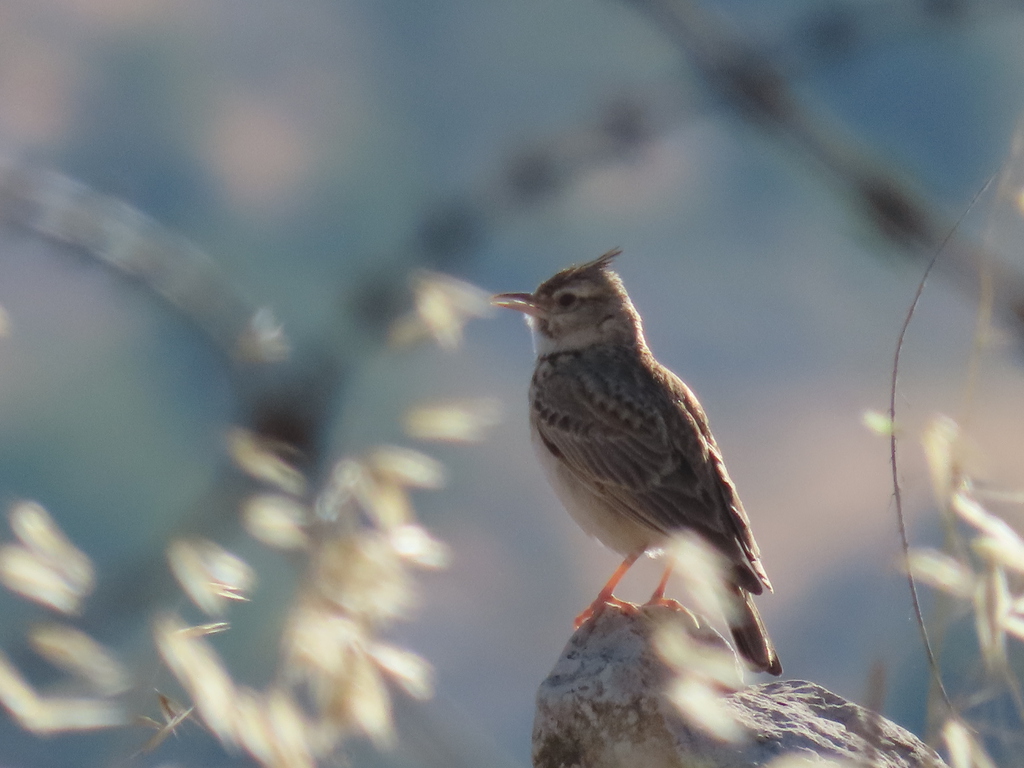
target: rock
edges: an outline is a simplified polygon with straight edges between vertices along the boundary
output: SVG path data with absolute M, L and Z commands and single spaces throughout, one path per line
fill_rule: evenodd
M 722 637 L 688 613 L 663 606 L 646 606 L 635 614 L 610 606 L 596 620 L 588 622 L 573 635 L 548 678 L 539 687 L 533 733 L 533 768 L 736 768 L 762 766 L 783 755 L 822 761 L 854 762 L 874 768 L 946 768 L 940 757 L 909 731 L 813 683 L 793 680 L 743 687 L 737 661 Z M 685 718 L 670 696 L 681 702 L 690 714 Z M 681 659 L 697 660 L 683 667 Z

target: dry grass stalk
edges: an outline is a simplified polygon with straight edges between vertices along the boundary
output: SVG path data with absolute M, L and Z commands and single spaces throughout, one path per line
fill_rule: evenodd
M 309 538 L 304 527 L 310 522 L 311 513 L 305 506 L 292 497 L 281 494 L 260 494 L 250 497 L 245 503 L 242 510 L 243 524 L 250 535 L 270 547 L 287 550 L 300 550 L 309 547 Z
M 957 556 L 933 550 L 913 550 L 909 553 L 907 566 L 916 578 L 970 606 L 981 657 L 991 680 L 1002 684 L 1016 702 L 1019 716 L 1024 716 L 1024 697 L 1008 663 L 1007 636 L 1024 641 L 1024 593 L 1020 593 L 1020 574 L 1024 573 L 1024 539 L 1004 520 L 984 507 L 978 500 L 971 478 L 966 473 L 959 458 L 964 438 L 958 425 L 947 417 L 939 416 L 934 419 L 925 432 L 923 442 L 936 501 L 942 511 L 949 512 L 948 545 L 957 552 Z M 992 764 L 963 721 L 953 716 L 942 729 L 954 768 L 979 768 Z M 1017 494 L 986 494 L 1008 502 Z
M 9 511 L 10 526 L 20 543 L 0 547 L 0 580 L 10 590 L 54 610 L 71 615 L 80 614 L 85 599 L 95 587 L 95 573 L 89 558 L 71 543 L 43 507 L 33 502 L 16 502 Z
M 959 427 L 955 421 L 948 417 L 939 415 L 935 417 L 929 424 L 922 437 L 922 442 L 932 483 L 934 500 L 941 505 L 941 509 L 947 509 L 956 490 L 962 482 L 962 468 L 958 457 L 959 451 L 958 446 L 961 436 Z
M 178 727 L 192 715 L 194 707 L 185 708 L 169 697 L 157 691 L 157 695 L 163 721 L 160 722 L 146 716 L 140 716 L 135 719 L 138 724 L 156 729 L 156 733 L 140 748 L 140 753 L 150 753 L 163 743 L 169 735 L 176 734 Z
M 977 581 L 976 575 L 970 566 L 947 554 L 933 549 L 924 548 L 912 550 L 908 555 L 908 568 L 916 579 L 960 599 L 972 599 L 976 591 Z
M 489 429 L 501 422 L 501 409 L 500 402 L 493 398 L 472 399 L 420 405 L 410 410 L 406 415 L 404 424 L 406 433 L 415 439 L 448 442 L 479 442 L 485 439 Z
M 4 654 L 0 651 L 0 702 L 23 729 L 38 735 L 48 735 L 60 732 L 93 730 L 126 725 L 127 719 L 122 707 L 116 703 L 102 698 L 80 698 L 57 696 L 40 696 L 24 679 L 16 668 Z
M 871 432 L 878 435 L 888 437 L 897 432 L 895 425 L 888 414 L 872 409 L 863 411 L 861 419 L 863 425 Z
M 156 646 L 165 664 L 188 694 L 205 725 L 225 745 L 231 747 L 237 746 L 234 736 L 235 700 L 235 684 L 216 652 L 201 637 L 197 637 L 180 618 L 172 614 L 163 614 L 154 619 L 153 630 Z
M 724 614 L 727 621 L 733 618 L 732 613 L 735 606 L 735 598 L 727 585 L 726 566 L 721 555 L 698 534 L 686 531 L 673 535 L 664 547 L 665 555 L 673 567 L 673 571 L 682 581 L 698 614 L 705 616 Z
M 29 632 L 28 639 L 34 650 L 53 664 L 85 680 L 101 695 L 114 696 L 128 690 L 133 683 L 128 672 L 112 653 L 84 632 L 66 625 L 49 623 L 34 626 Z
M 383 629 L 408 614 L 415 602 L 412 569 L 444 567 L 448 559 L 448 549 L 416 522 L 409 489 L 441 487 L 444 479 L 443 465 L 418 451 L 384 445 L 362 457 L 339 460 L 321 494 L 308 506 L 291 492 L 253 495 L 243 506 L 242 518 L 251 535 L 270 546 L 298 552 L 307 558 L 307 574 L 291 608 L 281 644 L 281 673 L 276 684 L 263 693 L 236 685 L 203 636 L 226 628 L 225 621 L 191 628 L 174 615 L 159 616 L 153 627 L 160 656 L 190 697 L 201 722 L 229 748 L 241 747 L 264 766 L 313 766 L 353 733 L 362 733 L 383 747 L 394 740 L 389 681 L 416 699 L 432 695 L 431 667 L 417 655 L 378 640 Z M 248 591 L 255 577 L 244 562 L 209 541 L 175 541 L 168 550 L 169 561 L 184 591 L 208 614 L 220 616 L 227 610 L 226 598 Z M 244 438 L 241 462 L 263 480 L 280 475 L 293 490 L 305 485 L 279 473 L 281 465 L 254 448 L 260 442 Z
M 244 561 L 212 542 L 204 540 L 175 540 L 168 546 L 167 556 L 170 567 L 180 586 L 197 607 L 210 616 L 220 617 L 224 615 L 228 601 L 246 600 L 245 594 L 253 589 L 255 582 L 255 573 Z
M 444 487 L 446 479 L 443 464 L 421 452 L 407 448 L 395 446 L 381 446 L 371 451 L 364 461 L 364 465 L 376 482 L 382 485 L 392 485 L 402 488 L 412 488 L 438 490 Z
M 942 728 L 942 736 L 947 748 L 951 768 L 995 768 L 995 764 L 967 727 L 960 720 L 950 718 Z
M 289 452 L 287 446 L 262 438 L 251 431 L 235 427 L 226 434 L 229 452 L 236 465 L 244 472 L 254 478 L 275 487 L 285 493 L 298 497 L 302 496 L 306 488 L 305 477 L 283 457 Z
M 390 332 L 390 343 L 401 348 L 431 338 L 443 349 L 450 351 L 458 347 L 461 342 L 464 327 L 468 321 L 474 318 L 486 317 L 491 315 L 490 294 L 473 285 L 444 274 L 420 270 L 413 274 L 410 281 L 414 300 L 414 311 L 395 320 Z
M 724 693 L 737 690 L 743 686 L 743 677 L 735 653 L 721 637 L 707 626 L 701 625 L 699 616 L 684 611 L 657 627 L 653 638 L 654 648 L 673 674 L 666 690 L 666 696 L 689 724 L 724 742 L 737 743 L 747 738 L 746 729 L 739 723 L 723 697 Z M 721 557 L 697 535 L 683 534 L 672 539 L 665 547 L 666 556 L 673 562 L 675 572 L 681 576 L 696 610 L 702 615 L 728 612 L 733 600 L 724 580 Z

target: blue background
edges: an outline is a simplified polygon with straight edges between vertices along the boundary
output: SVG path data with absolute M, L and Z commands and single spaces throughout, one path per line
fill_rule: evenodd
M 622 246 L 617 267 L 645 321 L 650 346 L 700 397 L 744 501 L 776 593 L 758 600 L 789 677 L 808 679 L 860 701 L 874 660 L 889 672 L 885 714 L 923 735 L 926 729 L 926 669 L 898 559 L 887 441 L 861 426 L 862 411 L 886 408 L 894 344 L 923 268 L 880 238 L 831 177 L 795 147 L 745 121 L 707 87 L 659 27 L 624 4 L 586 0 L 244 0 L 5 0 L 0 3 L 0 152 L 33 165 L 54 168 L 125 200 L 201 246 L 245 297 L 273 308 L 300 350 L 331 339 L 351 365 L 323 439 L 333 458 L 402 438 L 401 415 L 412 404 L 437 398 L 495 396 L 504 403 L 504 421 L 481 446 L 428 448 L 450 469 L 447 489 L 415 497 L 421 520 L 454 549 L 452 568 L 422 577 L 418 613 L 392 636 L 435 664 L 438 694 L 426 707 L 399 704 L 406 741 L 386 757 L 356 744 L 355 765 L 528 765 L 533 694 L 570 635 L 572 617 L 592 599 L 618 559 L 577 530 L 544 482 L 530 451 L 525 408 L 533 357 L 527 330 L 510 312 L 470 324 L 460 350 L 391 351 L 337 311 L 375 275 L 400 275 L 423 259 L 413 245 L 437 211 L 490 212 L 472 221 L 470 247 L 437 266 L 492 291 L 525 291 L 565 266 Z M 0 259 L 0 298 L 12 330 L 0 343 L 0 499 L 33 498 L 44 504 L 112 586 L 139 554 L 157 552 L 189 515 L 200 514 L 225 459 L 222 437 L 240 410 L 220 356 L 176 314 L 121 277 L 28 235 L 6 232 Z M 936 212 L 954 221 L 1007 162 L 1024 92 L 1024 15 L 998 3 L 723 2 L 707 6 L 780 65 L 818 125 L 918 190 Z M 935 412 L 963 420 L 973 443 L 971 470 L 1003 488 L 1018 488 L 1024 436 L 1019 346 L 1001 330 L 983 356 L 980 386 L 968 401 L 965 386 L 977 301 L 940 277 L 930 283 L 907 339 L 899 405 L 908 519 L 914 543 L 937 543 L 941 536 L 918 437 Z M 266 683 L 295 570 L 227 524 L 217 539 L 250 558 L 261 577 L 255 600 L 232 612 L 233 630 L 216 641 L 239 681 Z M 0 767 L 110 765 L 139 748 L 144 731 L 30 739 L 0 713 Z M 579 162 L 570 178 L 552 182 L 530 162 L 583 150 L 601 122 L 625 103 L 649 116 L 642 139 L 620 154 Z M 961 223 L 961 236 L 1009 243 L 1001 258 L 1020 265 L 1014 201 L 991 189 Z M 94 631 L 132 661 L 143 688 L 168 684 L 149 652 L 145 610 L 111 624 L 94 615 Z M 7 594 L 0 596 L 0 646 L 42 686 L 52 677 L 24 649 L 24 630 L 43 611 Z M 213 741 L 191 725 L 140 764 L 223 765 Z M 969 623 L 960 621 L 942 651 L 963 691 L 983 684 Z M 625 580 L 620 596 L 643 600 L 656 584 L 658 566 L 643 562 Z M 1019 508 L 999 509 L 1016 525 Z

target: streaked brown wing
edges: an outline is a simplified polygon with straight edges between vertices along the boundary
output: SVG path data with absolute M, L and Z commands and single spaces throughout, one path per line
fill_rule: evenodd
M 717 479 L 715 487 L 720 496 L 721 509 L 725 510 L 728 526 L 742 550 L 744 556 L 758 582 L 772 592 L 772 586 L 761 562 L 759 549 L 754 539 L 748 517 L 725 465 L 721 452 L 709 428 L 706 416 L 697 398 L 682 380 L 667 368 L 657 365 L 656 376 L 664 381 L 678 407 L 676 412 L 687 425 L 693 424 L 703 437 L 708 449 L 708 467 Z M 745 587 L 756 594 L 760 594 L 762 590 Z M 677 435 L 682 431 L 672 430 L 672 434 Z M 679 448 L 685 449 L 685 441 Z
M 542 440 L 580 480 L 616 502 L 623 512 L 644 525 L 665 533 L 691 526 L 718 540 L 726 531 L 708 472 L 700 471 L 708 460 L 707 448 L 692 425 L 687 430 L 694 440 L 685 452 L 679 448 L 680 435 L 673 435 L 666 421 L 664 400 L 644 393 L 648 389 L 621 377 L 610 377 L 605 370 L 601 376 L 581 376 L 571 372 L 549 375 L 534 393 L 533 416 Z

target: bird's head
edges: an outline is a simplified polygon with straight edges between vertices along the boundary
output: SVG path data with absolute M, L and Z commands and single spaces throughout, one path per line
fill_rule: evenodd
M 621 251 L 613 250 L 586 264 L 573 266 L 561 271 L 541 284 L 534 293 L 508 293 L 495 295 L 491 301 L 494 305 L 524 312 L 535 335 L 539 354 L 580 349 L 597 344 L 619 343 L 631 345 L 643 344 L 642 321 L 633 306 L 618 275 L 610 267 L 610 263 Z

